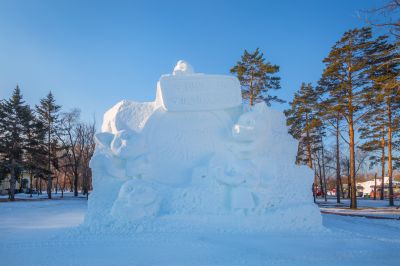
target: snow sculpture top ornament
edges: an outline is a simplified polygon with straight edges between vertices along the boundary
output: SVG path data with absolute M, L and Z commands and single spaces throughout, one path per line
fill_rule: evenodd
M 188 75 L 194 74 L 194 72 L 193 68 L 190 64 L 183 60 L 179 60 L 176 65 L 174 69 L 172 74 L 175 75 Z
M 125 230 L 166 231 L 203 230 L 207 228 L 226 230 L 319 230 L 323 227 L 318 207 L 312 203 L 311 187 L 313 174 L 307 167 L 294 165 L 297 148 L 297 142 L 288 135 L 283 114 L 269 108 L 263 103 L 257 103 L 250 111 L 242 107 L 240 84 L 235 77 L 194 73 L 192 66 L 183 60 L 177 62 L 172 75 L 162 75 L 157 85 L 155 102 L 140 103 L 123 100 L 105 113 L 101 133 L 96 135 L 96 150 L 91 162 L 93 177 L 93 192 L 90 196 L 85 223 L 90 226 L 100 228 L 121 228 Z

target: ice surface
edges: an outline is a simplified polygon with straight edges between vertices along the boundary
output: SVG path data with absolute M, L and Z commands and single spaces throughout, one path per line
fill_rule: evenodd
M 40 200 L 35 194 L 32 202 L 27 194 L 16 194 L 17 198 L 24 197 L 22 202 L 0 202 L 0 243 L 1 265 L 12 266 L 30 265 L 51 266 L 84 265 L 88 266 L 117 265 L 188 265 L 193 266 L 216 265 L 224 266 L 275 265 L 295 266 L 304 265 L 361 265 L 398 265 L 400 258 L 400 224 L 398 220 L 371 219 L 323 214 L 323 223 L 329 230 L 322 232 L 261 232 L 231 232 L 231 227 L 226 227 L 226 231 L 204 230 L 200 232 L 132 232 L 126 227 L 118 231 L 99 231 L 80 225 L 86 212 L 86 198 L 73 198 L 73 193 L 66 192 L 63 199 L 59 198 L 60 194 L 54 194 L 57 200 Z M 387 217 L 398 218 L 400 213 L 396 207 L 388 208 L 388 201 L 361 200 L 359 202 L 360 206 L 370 206 L 373 211 L 388 209 L 397 212 Z M 236 223 L 242 217 L 238 216 L 230 222 Z M 335 205 L 335 199 L 329 199 L 331 205 Z M 398 208 L 400 202 L 396 200 L 395 204 Z M 349 200 L 343 200 L 348 207 Z M 344 208 L 335 208 L 338 212 Z M 42 198 L 47 197 L 43 193 Z M 210 216 L 204 216 L 206 220 Z M 193 219 L 192 224 L 197 222 Z M 104 197 L 109 198 L 105 193 Z
M 96 135 L 96 151 L 91 161 L 94 191 L 91 195 L 85 221 L 88 226 L 115 228 L 119 227 L 152 231 L 167 230 L 173 231 L 200 230 L 206 227 L 223 228 L 229 230 L 322 230 L 321 216 L 318 209 L 312 202 L 311 188 L 313 173 L 307 167 L 294 165 L 297 143 L 287 132 L 284 114 L 267 107 L 264 103 L 259 103 L 249 110 L 242 108 L 240 85 L 237 79 L 231 76 L 196 74 L 187 62 L 179 61 L 172 75 L 162 75 L 157 85 L 156 101 L 148 103 L 137 103 L 124 100 L 105 113 L 101 133 Z

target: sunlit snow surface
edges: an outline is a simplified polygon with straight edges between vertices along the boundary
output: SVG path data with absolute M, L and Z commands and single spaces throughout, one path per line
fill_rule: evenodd
M 106 231 L 153 232 L 199 232 L 203 230 L 246 232 L 287 231 L 323 231 L 321 215 L 312 201 L 311 187 L 313 172 L 305 166 L 294 165 L 298 144 L 288 133 L 283 114 L 268 107 L 262 102 L 249 109 L 243 108 L 239 80 L 232 76 L 195 73 L 192 67 L 185 61 L 179 61 L 172 74 L 161 75 L 157 85 L 155 102 L 141 103 L 124 100 L 118 103 L 104 114 L 102 132 L 96 135 L 96 150 L 91 162 L 93 177 L 93 192 L 90 197 L 85 223 L 92 230 Z
M 78 227 L 83 221 L 87 206 L 86 199 L 72 199 L 70 194 L 69 199 L 63 200 L 5 203 L 0 203 L 0 264 L 9 266 L 18 265 L 130 265 L 398 265 L 400 258 L 400 222 L 393 220 L 378 220 L 330 215 L 323 215 L 323 224 L 329 230 L 321 233 L 272 232 L 264 233 L 225 232 L 205 231 L 201 232 L 181 233 L 131 233 L 121 231 L 117 233 L 92 232 L 86 227 Z

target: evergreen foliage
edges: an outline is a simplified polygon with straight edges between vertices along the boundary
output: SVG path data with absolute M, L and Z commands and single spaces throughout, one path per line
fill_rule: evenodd
M 368 72 L 370 69 L 370 51 L 373 45 L 372 33 L 370 28 L 363 28 L 359 29 L 355 29 L 345 32 L 341 39 L 335 44 L 329 54 L 323 61 L 326 65 L 322 79 L 329 84 L 335 84 L 335 86 L 330 86 L 328 98 L 334 99 L 338 106 L 338 109 L 348 125 L 348 134 L 350 166 L 351 192 L 351 208 L 357 208 L 356 174 L 355 161 L 355 134 L 356 132 L 355 125 L 360 122 L 363 110 L 366 106 L 362 104 L 364 90 L 370 85 L 370 81 L 368 77 Z
M 318 129 L 321 125 L 321 121 L 318 118 L 315 105 L 318 98 L 316 92 L 310 83 L 307 84 L 303 83 L 298 92 L 296 92 L 293 100 L 290 104 L 291 108 L 284 111 L 287 118 L 287 124 L 289 127 L 289 132 L 293 137 L 299 141 L 298 153 L 296 159 L 296 163 L 301 164 L 305 164 L 312 168 L 313 168 L 313 154 L 318 146 L 317 144 L 320 139 L 318 135 Z
M 38 119 L 43 126 L 46 133 L 46 140 L 45 138 L 47 157 L 47 190 L 48 198 L 51 199 L 52 183 L 53 178 L 51 169 L 52 165 L 57 166 L 57 154 L 56 156 L 57 137 L 56 130 L 59 122 L 58 117 L 61 106 L 57 105 L 55 101 L 54 97 L 50 91 L 47 96 L 40 100 L 40 104 L 36 106 L 36 110 L 38 114 Z
M 22 170 L 24 149 L 27 142 L 27 137 L 26 126 L 28 123 L 30 116 L 30 110 L 23 100 L 19 87 L 17 86 L 14 90 L 11 98 L 2 102 L 0 106 L 1 111 L 0 128 L 0 134 L 1 138 L 0 147 L 0 151 L 2 159 L 1 164 L 3 174 L 8 173 L 10 174 L 10 199 L 14 201 L 14 197 L 16 186 L 16 182 L 20 175 Z
M 264 101 L 269 107 L 273 101 L 274 102 L 283 103 L 284 101 L 270 94 L 271 90 L 276 90 L 280 89 L 280 77 L 276 76 L 279 71 L 279 66 L 266 62 L 263 54 L 258 48 L 253 52 L 248 52 L 246 49 L 240 60 L 229 72 L 236 74 L 242 86 L 242 96 L 245 101 L 248 102 L 251 108 L 255 103 Z

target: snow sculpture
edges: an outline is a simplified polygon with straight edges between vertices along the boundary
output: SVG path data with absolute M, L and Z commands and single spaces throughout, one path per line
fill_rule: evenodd
M 91 162 L 93 174 L 93 192 L 90 196 L 86 224 L 93 226 L 149 230 L 179 230 L 210 227 L 232 230 L 318 230 L 322 228 L 321 216 L 317 207 L 312 203 L 311 186 L 313 173 L 306 167 L 294 165 L 297 143 L 288 135 L 283 114 L 270 109 L 263 103 L 259 103 L 249 110 L 242 108 L 240 85 L 237 79 L 230 76 L 198 74 L 186 61 L 178 61 L 172 75 L 163 75 L 157 84 L 156 101 L 148 103 L 139 103 L 123 100 L 105 113 L 101 133 L 96 135 L 96 151 Z

